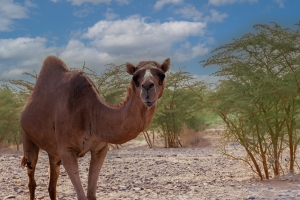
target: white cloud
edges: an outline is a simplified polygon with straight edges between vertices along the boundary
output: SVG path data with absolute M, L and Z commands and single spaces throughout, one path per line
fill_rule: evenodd
M 175 11 L 176 14 L 180 14 L 183 18 L 188 19 L 193 19 L 194 21 L 198 21 L 202 18 L 203 14 L 203 13 L 199 11 L 193 6 L 188 4 L 181 8 Z
M 207 17 L 207 19 L 205 20 L 212 22 L 221 22 L 227 17 L 229 16 L 225 13 L 220 14 L 219 12 L 213 9 L 211 9 L 210 12 L 211 16 Z
M 272 0 L 277 3 L 278 3 L 280 8 L 284 8 L 284 0 Z
M 84 5 L 82 8 L 81 6 L 79 10 L 76 10 L 73 12 L 74 16 L 79 17 L 77 18 L 82 18 L 87 16 L 92 13 L 94 13 L 94 8 L 90 6 Z
M 104 65 L 108 64 L 113 62 L 114 60 L 111 56 L 104 51 L 100 51 L 100 50 L 93 47 L 89 47 L 79 40 L 73 39 L 69 41 L 69 42 L 62 53 L 58 56 L 67 64 L 68 67 L 75 68 L 81 68 L 85 61 L 85 65 L 91 69 L 96 70 L 103 69 Z M 123 64 L 127 61 L 124 61 L 120 63 L 115 63 L 118 64 Z
M 71 2 L 72 6 L 73 5 L 79 6 L 86 3 L 90 3 L 96 5 L 104 3 L 106 4 L 110 4 L 113 0 L 73 0 L 67 0 L 67 2 Z M 116 4 L 123 5 L 127 5 L 129 4 L 129 0 L 118 0 L 114 0 L 115 1 L 118 3 Z M 57 0 L 49 0 L 54 2 L 55 2 L 55 3 L 59 1 Z
M 120 5 L 128 5 L 129 4 L 129 0 L 116 0 L 116 2 Z
M 18 3 L 16 3 L 12 0 L 1 0 L 0 13 L 0 31 L 10 31 L 11 29 L 15 19 L 29 18 L 28 17 L 28 7 L 32 7 L 36 4 L 34 4 L 29 1 L 25 1 L 25 4 L 28 4 L 24 6 Z
M 155 2 L 154 8 L 155 10 L 159 10 L 163 8 L 165 6 L 163 5 L 170 4 L 179 4 L 183 3 L 183 0 L 159 0 Z
M 179 50 L 183 48 L 181 47 L 177 50 L 173 50 L 174 46 L 184 43 L 190 36 L 200 36 L 205 34 L 206 23 L 198 22 L 177 21 L 161 23 L 157 22 L 153 23 L 146 23 L 143 18 L 135 16 L 122 20 L 110 21 L 104 20 L 100 21 L 93 26 L 89 28 L 86 32 L 82 34 L 81 38 L 90 42 L 85 44 L 78 39 L 71 40 L 66 48 L 59 56 L 71 63 L 82 65 L 84 62 L 94 70 L 96 65 L 99 68 L 108 63 L 122 64 L 128 61 L 134 63 L 136 63 L 142 60 L 153 60 L 162 61 L 168 57 L 172 57 L 172 61 L 182 61 L 194 58 L 200 55 L 203 55 L 209 51 L 203 44 L 198 44 L 194 46 L 190 45 L 190 49 L 186 52 Z
M 226 5 L 227 4 L 242 3 L 246 2 L 253 3 L 257 2 L 259 0 L 209 0 L 208 3 L 209 4 L 216 6 Z
M 0 69 L 0 78 L 9 78 L 13 76 L 19 75 L 25 71 L 28 71 L 29 69 L 36 70 L 40 68 L 43 59 L 47 56 L 51 54 L 55 54 L 55 52 L 59 52 L 59 49 L 53 47 L 47 48 L 46 45 L 47 39 L 39 37 L 34 38 L 20 37 L 22 38 L 10 39 L 0 39 L 0 58 L 1 62 Z
M 33 8 L 37 7 L 37 4 L 34 3 L 29 0 L 25 0 L 24 5 L 29 8 L 32 7 Z
M 104 15 L 107 20 L 112 20 L 117 18 L 120 16 L 118 14 L 114 13 L 112 9 L 108 8 L 107 7 L 106 13 Z
M 21 77 L 21 76 L 25 71 L 26 73 L 26 69 L 10 69 L 12 70 L 7 70 L 3 71 L 0 77 L 6 79 L 12 78 Z
M 79 6 L 85 3 L 90 3 L 95 5 L 103 3 L 109 4 L 111 1 L 112 0 L 68 0 L 66 1 L 71 2 L 72 6 L 73 5 Z
M 44 51 L 47 48 L 45 48 L 47 40 L 44 38 L 38 37 L 34 38 L 22 37 L 21 38 L 11 39 L 0 39 L 0 58 L 1 60 L 12 59 L 17 59 L 23 60 L 24 58 L 28 58 L 32 57 L 38 52 Z
M 69 68 L 81 68 L 85 61 L 86 66 L 98 72 L 103 71 L 105 65 L 111 63 L 119 65 L 128 62 L 135 64 L 144 60 L 154 60 L 158 62 L 163 62 L 167 57 L 171 58 L 172 62 L 181 62 L 189 60 L 205 54 L 211 50 L 204 44 L 199 44 L 193 45 L 187 41 L 191 37 L 200 37 L 205 35 L 206 27 L 206 23 L 200 22 L 176 21 L 161 23 L 159 22 L 147 23 L 144 18 L 133 16 L 126 19 L 113 21 L 103 20 L 98 22 L 93 26 L 86 30 L 81 30 L 75 33 L 66 46 L 58 48 L 53 46 L 48 47 L 49 44 L 45 38 L 38 37 L 32 38 L 0 39 L 0 79 L 5 77 L 18 76 L 24 71 L 31 72 L 34 70 L 39 71 L 44 59 L 49 55 L 53 54 L 58 56 L 66 63 Z
M 157 22 L 149 23 L 145 22 L 144 19 L 137 16 L 133 16 L 123 20 L 110 21 L 102 20 L 97 23 L 86 32 L 82 37 L 89 39 L 99 39 L 119 44 L 130 43 L 130 39 L 140 38 L 145 39 L 149 37 L 160 42 L 169 40 L 174 41 L 179 41 L 189 36 L 203 35 L 206 27 L 206 23 L 200 22 L 176 21 L 161 23 Z M 123 40 L 125 37 L 127 40 Z M 122 39 L 119 41 L 117 40 Z
M 204 16 L 204 14 L 196 9 L 193 5 L 187 4 L 185 6 L 181 8 L 176 10 L 175 13 L 181 15 L 181 17 L 187 19 L 193 19 L 191 20 L 196 21 L 215 22 L 222 22 L 224 19 L 225 18 L 229 16 L 225 13 L 220 14 L 219 12 L 213 9 L 210 10 L 210 15 Z
M 194 46 L 192 46 L 190 42 L 184 42 L 186 43 L 182 44 L 180 48 L 175 51 L 174 57 L 176 57 L 176 60 L 180 62 L 182 62 L 193 59 L 199 56 L 202 56 L 210 52 L 211 50 L 211 49 L 207 47 L 203 44 L 198 44 Z
M 59 1 L 57 0 L 49 0 L 52 2 L 57 3 Z

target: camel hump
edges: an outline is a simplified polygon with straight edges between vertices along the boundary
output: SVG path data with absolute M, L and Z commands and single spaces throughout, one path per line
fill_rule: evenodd
M 64 62 L 55 56 L 48 56 L 44 61 L 41 71 L 40 70 L 40 75 L 46 74 L 45 73 L 49 75 L 50 74 L 55 74 L 69 71 L 69 70 Z
M 75 72 L 75 74 L 71 77 L 70 81 L 69 96 L 68 106 L 70 110 L 71 110 L 76 107 L 76 105 L 84 103 L 82 101 L 82 100 L 86 101 L 85 98 L 88 98 L 88 95 L 93 93 L 96 94 L 97 92 L 96 88 L 92 81 L 82 72 Z

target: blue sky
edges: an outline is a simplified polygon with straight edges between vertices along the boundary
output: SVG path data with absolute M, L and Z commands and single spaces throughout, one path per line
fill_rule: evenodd
M 86 66 L 98 72 L 103 71 L 106 64 L 113 63 L 118 65 L 130 62 L 136 65 L 139 61 L 154 60 L 161 63 L 169 57 L 174 67 L 187 67 L 183 70 L 188 71 L 200 79 L 207 81 L 213 81 L 214 77 L 207 76 L 215 71 L 216 67 L 202 68 L 198 62 L 210 56 L 213 49 L 223 44 L 230 43 L 233 38 L 238 38 L 246 33 L 253 32 L 252 25 L 260 23 L 278 22 L 282 27 L 297 28 L 293 25 L 300 20 L 300 1 L 296 0 L 42 0 L 1 0 L 0 5 L 0 79 L 7 78 L 14 79 L 27 78 L 21 73 L 39 71 L 43 61 L 48 55 L 55 55 L 62 59 L 70 68 L 80 68 L 85 61 Z

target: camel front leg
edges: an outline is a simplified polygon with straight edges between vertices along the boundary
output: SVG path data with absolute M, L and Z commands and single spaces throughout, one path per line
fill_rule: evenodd
M 99 151 L 91 151 L 91 158 L 89 172 L 88 183 L 88 187 L 87 194 L 88 200 L 96 200 L 96 193 L 97 183 L 100 171 L 107 153 L 108 149 L 108 144 L 106 144 L 104 148 L 103 148 Z
M 49 194 L 51 200 L 56 200 L 56 191 L 57 181 L 59 176 L 60 166 L 60 162 L 61 162 L 59 157 L 58 156 L 54 156 L 50 154 L 48 154 L 49 158 L 50 170 L 50 178 L 48 190 Z
M 77 195 L 77 199 L 80 200 L 87 200 L 87 199 L 84 192 L 79 175 L 79 170 L 77 156 L 76 152 L 75 152 L 71 150 L 64 150 L 63 152 L 62 150 L 61 157 L 62 165 L 63 165 L 67 173 L 70 178 Z

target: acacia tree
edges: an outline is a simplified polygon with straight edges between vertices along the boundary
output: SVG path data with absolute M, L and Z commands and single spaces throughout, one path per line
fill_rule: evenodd
M 100 74 L 98 74 L 92 70 L 86 67 L 83 67 L 83 71 L 91 78 L 98 90 L 102 98 L 107 102 L 111 104 L 119 104 L 124 98 L 126 94 L 126 90 L 130 82 L 130 77 L 126 71 L 126 67 L 124 63 L 124 65 L 119 65 L 109 64 L 104 72 Z
M 224 135 L 224 145 L 223 152 L 229 156 L 245 161 L 258 174 L 261 179 L 265 178 L 270 179 L 270 168 L 275 176 L 283 172 L 281 164 L 281 158 L 283 150 L 287 147 L 289 150 L 290 161 L 289 170 L 293 173 L 295 164 L 296 150 L 300 140 L 299 129 L 299 120 L 300 103 L 299 99 L 300 91 L 300 34 L 299 29 L 294 30 L 280 27 L 279 25 L 274 23 L 273 26 L 258 24 L 254 26 L 256 33 L 250 33 L 245 35 L 229 44 L 224 45 L 213 51 L 216 54 L 204 61 L 204 66 L 213 65 L 217 65 L 221 68 L 214 75 L 226 77 L 218 86 L 210 97 L 211 107 L 222 118 L 226 125 L 226 129 Z M 247 158 L 237 158 L 227 152 L 225 147 L 227 142 L 237 141 L 244 147 L 247 153 Z
M 24 80 L 4 79 L 0 80 L 1 82 L 8 83 L 17 87 L 20 92 L 21 96 L 24 97 L 23 95 L 28 96 L 30 96 L 29 95 L 33 89 L 34 85 L 38 75 L 34 70 L 33 72 L 35 73 L 31 73 L 25 72 L 23 74 L 28 76 L 34 80 L 34 82 L 29 82 L 31 81 Z M 26 97 L 25 98 L 26 100 Z
M 177 72 L 168 72 L 167 77 L 167 84 L 165 88 L 164 94 L 160 100 L 157 110 L 152 123 L 150 129 L 159 132 L 165 143 L 165 147 L 177 147 L 181 146 L 179 138 L 181 133 L 183 132 L 183 128 L 186 127 L 197 131 L 204 127 L 204 121 L 203 117 L 199 114 L 203 108 L 203 102 L 199 100 L 195 93 L 202 95 L 207 89 L 207 85 L 203 82 L 198 81 L 194 81 L 192 76 L 188 72 L 184 72 L 180 70 Z
M 19 150 L 19 145 L 21 142 L 21 128 L 19 122 L 19 114 L 21 111 L 24 102 L 22 97 L 22 93 L 20 93 L 12 88 L 6 85 L 1 85 L 0 88 L 0 143 L 5 142 L 3 141 L 12 142 L 17 145 L 17 150 Z
M 189 88 L 193 88 L 194 91 L 200 94 L 206 89 L 207 85 L 202 82 L 192 81 L 192 77 L 189 73 L 180 71 L 178 72 L 168 72 L 167 77 L 167 85 L 165 89 L 164 94 L 159 103 L 158 108 L 150 128 L 149 129 L 152 133 L 152 142 L 151 140 L 148 131 L 142 132 L 150 148 L 154 140 L 153 130 L 159 132 L 161 137 L 164 138 L 166 147 L 176 147 L 180 146 L 179 136 L 182 132 L 184 126 L 191 129 L 198 130 L 204 127 L 204 122 L 203 117 L 198 115 L 199 113 L 201 103 Z M 123 100 L 126 94 L 126 89 L 130 81 L 130 78 L 127 73 L 125 65 L 117 66 L 111 63 L 103 73 L 99 74 L 84 66 L 83 70 L 93 81 L 98 89 L 100 94 L 105 101 L 112 104 L 118 104 Z

